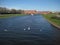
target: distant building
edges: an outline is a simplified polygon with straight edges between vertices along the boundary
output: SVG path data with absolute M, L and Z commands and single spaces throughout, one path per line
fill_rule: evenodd
M 36 14 L 38 12 L 35 10 L 24 10 L 24 14 Z
M 49 11 L 37 11 L 38 14 L 49 14 L 51 12 Z
M 49 14 L 51 12 L 47 11 L 42 11 L 30 10 L 24 10 L 24 14 Z

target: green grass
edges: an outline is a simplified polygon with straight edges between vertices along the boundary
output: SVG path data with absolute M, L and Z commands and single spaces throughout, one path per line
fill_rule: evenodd
M 0 14 L 0 18 L 7 18 L 17 16 L 24 16 L 24 14 Z
M 60 26 L 60 20 L 58 19 L 54 19 L 50 17 L 52 17 L 56 15 L 57 14 L 43 14 L 44 17 L 50 21 L 54 23 L 59 26 Z

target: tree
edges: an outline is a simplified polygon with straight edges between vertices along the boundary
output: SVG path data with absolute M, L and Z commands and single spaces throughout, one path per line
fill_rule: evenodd
M 16 14 L 16 9 L 11 9 L 11 13 L 13 14 Z
M 19 10 L 13 9 L 9 10 L 9 9 L 4 7 L 0 7 L 0 14 L 21 14 L 25 12 L 23 10 Z
M 0 14 L 6 14 L 10 11 L 6 8 L 4 8 L 0 7 Z

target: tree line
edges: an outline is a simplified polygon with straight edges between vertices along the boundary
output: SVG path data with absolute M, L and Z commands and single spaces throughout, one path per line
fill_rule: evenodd
M 24 10 L 22 10 L 10 9 L 4 7 L 0 7 L 0 14 L 23 14 L 24 12 Z

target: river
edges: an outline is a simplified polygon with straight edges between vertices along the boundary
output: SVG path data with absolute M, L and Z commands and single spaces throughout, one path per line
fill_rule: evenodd
M 42 15 L 32 15 L 34 16 L 30 15 L 25 15 L 27 16 L 19 16 L 7 18 L 0 18 L 0 45 L 60 45 L 60 30 L 59 30 L 51 25 Z

